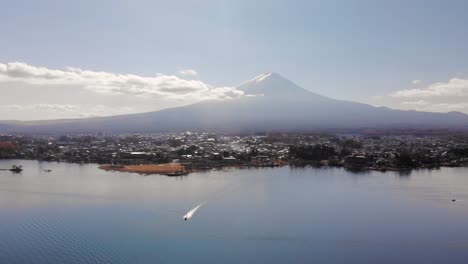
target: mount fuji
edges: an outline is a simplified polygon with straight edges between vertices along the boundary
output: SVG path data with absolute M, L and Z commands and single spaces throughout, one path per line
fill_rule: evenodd
M 114 133 L 135 133 L 197 131 L 222 132 L 245 132 L 268 131 L 297 132 L 316 130 L 377 129 L 468 129 L 468 115 L 457 112 L 440 113 L 399 110 L 353 102 L 334 99 L 317 94 L 305 89 L 276 73 L 268 73 L 261 75 L 238 86 L 239 90 L 243 91 L 245 95 L 236 99 L 220 101 L 204 101 L 189 105 L 145 113 L 93 118 L 19 122 L 0 122 L 0 132 L 69 133 L 109 132 Z

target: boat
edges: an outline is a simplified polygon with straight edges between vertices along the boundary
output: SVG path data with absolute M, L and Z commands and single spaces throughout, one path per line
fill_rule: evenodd
M 13 165 L 11 169 L 9 170 L 16 173 L 22 172 L 23 170 L 21 165 L 19 166 Z

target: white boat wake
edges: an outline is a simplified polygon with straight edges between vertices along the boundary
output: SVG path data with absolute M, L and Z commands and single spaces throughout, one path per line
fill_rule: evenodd
M 199 208 L 207 202 L 205 201 L 203 202 L 197 206 L 186 213 L 183 217 L 184 220 L 186 221 L 192 218 L 192 217 Z

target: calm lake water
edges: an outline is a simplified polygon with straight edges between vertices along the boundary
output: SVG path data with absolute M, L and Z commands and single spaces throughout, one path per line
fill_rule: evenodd
M 419 170 L 408 174 L 371 172 L 365 173 L 354 173 L 338 168 L 302 168 L 229 169 L 193 174 L 183 177 L 149 176 L 127 173 L 100 171 L 95 164 L 80 165 L 75 164 L 9 160 L 0 162 L 0 168 L 8 168 L 14 164 L 23 165 L 24 172 L 18 175 L 8 171 L 0 171 L 0 263 L 290 263 L 468 263 L 468 168 L 443 168 L 439 170 Z M 203 201 L 208 201 L 189 222 L 182 221 L 182 217 L 187 211 Z M 44 169 L 52 169 L 48 174 Z

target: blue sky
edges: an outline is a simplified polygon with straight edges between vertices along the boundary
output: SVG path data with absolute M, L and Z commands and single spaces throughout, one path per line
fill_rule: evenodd
M 283 1 L 213 1 L 85 1 L 44 1 L 3 1 L 0 13 L 3 23 L 0 32 L 1 39 L 0 63 L 20 62 L 52 69 L 63 69 L 69 66 L 88 70 L 148 76 L 160 73 L 171 75 L 185 69 L 194 69 L 198 74 L 197 78 L 215 87 L 233 86 L 264 72 L 277 72 L 312 91 L 335 98 L 359 101 L 402 108 L 401 99 L 387 95 L 406 89 L 430 89 L 431 85 L 439 83 L 449 84 L 452 78 L 468 79 L 468 2 L 464 1 Z M 426 98 L 417 97 L 406 102 L 420 102 L 406 105 L 420 110 L 443 111 L 452 109 L 419 109 L 424 104 L 433 104 Z M 444 97 L 438 104 L 458 103 Z M 455 110 L 468 111 L 468 107 Z

